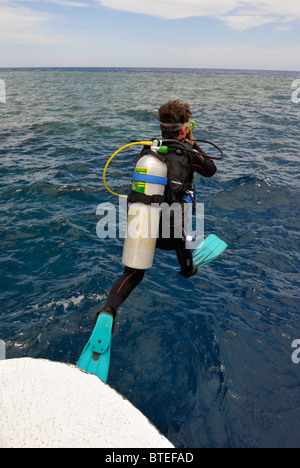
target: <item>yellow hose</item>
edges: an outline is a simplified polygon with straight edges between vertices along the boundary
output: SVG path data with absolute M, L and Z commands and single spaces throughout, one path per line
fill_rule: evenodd
M 106 188 L 110 193 L 118 197 L 127 198 L 127 196 L 125 195 L 118 194 L 112 191 L 108 186 L 106 182 L 106 172 L 108 168 L 108 167 L 112 160 L 118 153 L 127 148 L 134 145 L 138 145 L 151 146 L 153 145 L 153 141 L 141 141 L 139 142 L 134 142 L 126 145 L 119 149 L 110 157 L 105 166 L 103 173 L 103 181 Z

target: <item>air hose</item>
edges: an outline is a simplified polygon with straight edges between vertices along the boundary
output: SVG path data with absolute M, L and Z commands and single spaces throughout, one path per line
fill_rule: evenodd
M 123 150 L 134 145 L 138 145 L 151 146 L 153 145 L 153 141 L 139 141 L 137 142 L 133 142 L 124 146 L 116 151 L 109 159 L 106 164 L 103 173 L 103 180 L 105 187 L 108 191 L 109 192 L 114 195 L 121 198 L 127 198 L 127 195 L 124 195 L 118 194 L 111 190 L 108 186 L 106 182 L 106 173 L 109 165 L 115 156 Z

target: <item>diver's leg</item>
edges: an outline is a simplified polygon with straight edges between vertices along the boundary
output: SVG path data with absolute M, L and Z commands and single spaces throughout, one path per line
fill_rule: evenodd
M 131 293 L 138 285 L 142 280 L 145 274 L 145 270 L 133 269 L 134 268 L 125 267 L 124 271 L 120 278 L 116 281 L 111 290 L 106 301 L 103 309 L 96 314 L 94 321 L 94 326 L 100 313 L 108 313 L 115 318 L 117 309 L 128 297 Z

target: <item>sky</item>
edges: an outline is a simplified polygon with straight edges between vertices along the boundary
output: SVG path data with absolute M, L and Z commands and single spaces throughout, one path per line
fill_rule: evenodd
M 94 0 L 0 0 L 0 67 L 131 67 L 208 68 L 282 70 L 300 70 L 300 0 Z

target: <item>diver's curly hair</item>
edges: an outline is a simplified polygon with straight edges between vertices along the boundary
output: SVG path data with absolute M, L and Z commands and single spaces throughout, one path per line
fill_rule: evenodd
M 189 104 L 185 103 L 181 103 L 178 99 L 174 101 L 170 101 L 162 105 L 159 109 L 159 121 L 167 123 L 185 123 L 191 118 L 192 114 Z M 163 138 L 170 139 L 176 138 L 178 135 L 180 130 L 175 130 L 175 131 L 168 127 L 160 126 Z

